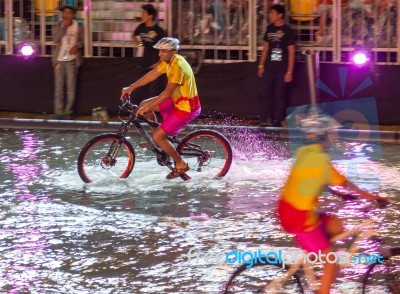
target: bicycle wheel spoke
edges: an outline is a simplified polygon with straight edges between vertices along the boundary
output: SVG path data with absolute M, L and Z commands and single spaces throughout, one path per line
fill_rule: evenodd
M 82 150 L 78 159 L 78 172 L 84 182 L 92 182 L 109 179 L 126 178 L 130 173 L 134 165 L 135 157 L 133 149 L 130 143 L 125 140 L 123 140 L 118 149 L 119 139 L 117 135 L 109 135 L 100 135 L 89 142 Z
M 177 148 L 183 159 L 183 160 L 189 164 L 190 169 L 189 173 L 192 178 L 199 176 L 209 178 L 216 178 L 225 176 L 227 172 L 228 172 L 232 162 L 232 149 L 225 137 L 216 132 L 208 130 L 202 130 L 191 133 L 183 139 Z

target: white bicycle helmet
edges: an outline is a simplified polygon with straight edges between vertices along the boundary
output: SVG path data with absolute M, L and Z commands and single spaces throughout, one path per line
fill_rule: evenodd
M 300 121 L 300 126 L 305 135 L 306 141 L 311 142 L 320 142 L 324 140 L 329 132 L 337 129 L 342 126 L 332 117 L 328 115 L 320 114 L 317 112 L 311 112 L 305 118 Z
M 165 37 L 161 39 L 153 46 L 153 48 L 161 50 L 174 50 L 178 51 L 180 48 L 180 42 L 178 39 L 170 37 Z

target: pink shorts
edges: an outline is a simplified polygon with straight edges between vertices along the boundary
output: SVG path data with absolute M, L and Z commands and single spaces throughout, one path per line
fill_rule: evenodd
M 163 121 L 160 126 L 166 133 L 172 136 L 175 136 L 183 129 L 193 120 L 199 116 L 201 112 L 201 107 L 190 113 L 184 115 L 184 116 L 180 115 L 178 116 L 175 108 L 174 103 L 172 98 L 168 98 L 162 102 L 159 106 L 160 111 L 162 118 L 163 116 Z
M 308 252 L 313 252 L 318 253 L 318 250 L 322 251 L 331 246 L 330 243 L 329 237 L 325 229 L 325 225 L 329 220 L 329 216 L 322 214 L 320 216 L 321 224 L 312 230 L 305 232 L 295 233 L 295 239 L 297 243 L 298 243 L 300 247 Z

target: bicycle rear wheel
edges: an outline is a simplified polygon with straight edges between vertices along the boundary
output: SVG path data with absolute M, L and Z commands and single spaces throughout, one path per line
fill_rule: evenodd
M 177 150 L 185 162 L 189 164 L 190 171 L 194 171 L 201 172 L 202 175 L 210 178 L 220 178 L 226 175 L 231 167 L 233 155 L 231 146 L 227 139 L 221 134 L 212 130 L 198 130 L 200 131 L 195 131 L 189 134 L 181 140 L 181 143 L 177 146 Z M 196 176 L 192 173 L 190 173 L 191 178 Z
M 121 139 L 117 134 L 105 133 L 107 134 L 98 135 L 87 143 L 82 149 L 78 158 L 78 171 L 79 175 L 84 182 L 88 183 L 105 179 L 120 178 L 124 178 L 128 177 L 134 167 L 135 159 L 135 155 L 133 147 L 125 138 Z
M 363 280 L 363 284 L 362 293 L 366 294 L 367 293 L 379 294 L 382 293 L 393 293 L 400 294 L 400 247 L 388 248 L 388 252 L 385 257 L 384 253 L 384 259 L 382 264 L 379 263 L 371 264 L 368 269 L 365 275 Z
M 280 283 L 273 285 L 272 283 L 285 276 L 287 268 L 282 268 L 281 264 L 256 264 L 252 267 L 248 269 L 246 268 L 247 264 L 243 264 L 232 274 L 229 281 L 225 284 L 224 291 L 225 294 L 232 293 L 266 293 L 270 294 L 291 293 L 295 294 L 304 293 L 304 290 L 302 284 L 302 279 L 298 271 L 297 272 Z

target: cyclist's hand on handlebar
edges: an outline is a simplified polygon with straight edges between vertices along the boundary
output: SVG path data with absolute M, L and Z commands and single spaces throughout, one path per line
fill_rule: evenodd
M 124 87 L 121 92 L 120 100 L 123 102 L 125 102 L 125 101 L 129 96 L 131 94 L 131 90 L 130 92 L 129 87 Z

